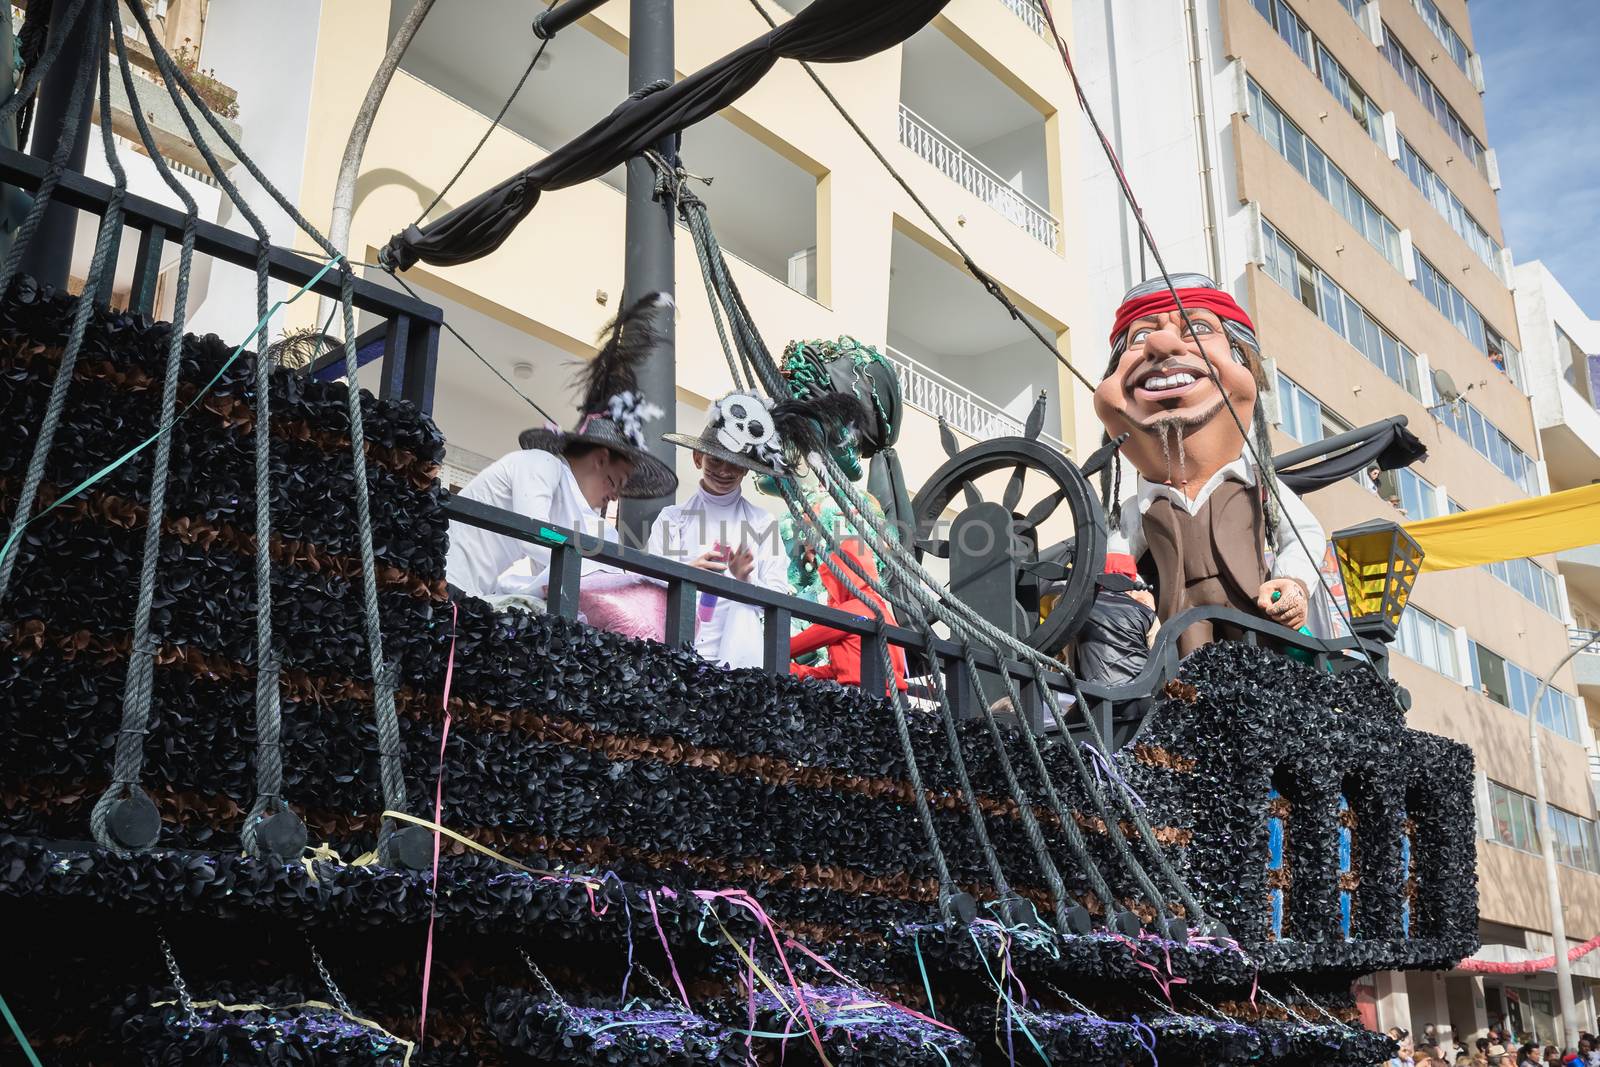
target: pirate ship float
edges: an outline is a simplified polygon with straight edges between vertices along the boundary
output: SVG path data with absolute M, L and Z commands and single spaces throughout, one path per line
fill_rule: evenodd
M 0 579 L 0 889 L 9 923 L 5 1002 L 48 1063 L 1061 1063 L 1372 1063 L 1387 1043 L 1355 1025 L 1349 979 L 1376 969 L 1447 966 L 1477 945 L 1474 873 L 1446 860 L 1472 847 L 1468 750 L 1407 729 L 1378 644 L 1312 638 L 1238 615 L 1250 641 L 1210 646 L 1180 662 L 1164 637 L 1136 682 L 1115 690 L 1078 683 L 1055 657 L 1080 621 L 1104 545 L 1104 515 L 1083 471 L 1027 434 L 958 453 L 911 503 L 973 523 L 1016 508 L 1031 470 L 1072 518 L 1071 543 L 1000 558 L 1000 584 L 970 584 L 971 605 L 930 581 L 915 552 L 953 553 L 952 575 L 977 565 L 946 544 L 898 545 L 834 456 L 817 457 L 826 492 L 885 560 L 900 624 L 855 618 L 447 496 L 435 477 L 444 443 L 423 410 L 436 310 L 321 264 L 221 229 L 15 152 L 0 152 L 0 179 L 37 192 L 0 286 L 0 487 L 8 523 Z M 154 264 L 168 241 L 240 264 L 338 300 L 387 320 L 382 397 L 360 391 L 353 339 L 330 383 L 252 353 L 267 319 L 240 344 L 184 334 L 182 284 L 173 322 L 154 321 L 147 268 L 128 312 L 107 309 L 98 284 L 124 222 L 143 235 L 136 262 Z M 892 414 L 898 398 L 866 348 L 824 345 L 795 349 L 787 378 L 747 318 L 698 203 L 681 196 L 715 299 L 730 321 L 730 361 L 770 392 L 844 388 Z M 547 615 L 499 614 L 443 583 L 449 519 L 548 545 L 556 562 Z M 623 638 L 576 620 L 579 550 L 669 586 L 664 642 Z M 51 201 L 104 219 L 94 272 L 77 298 L 33 283 L 17 267 Z M 770 635 L 766 670 L 721 670 L 689 652 L 696 590 L 761 605 Z M 865 642 L 861 688 L 804 683 L 785 673 L 792 619 L 828 622 Z M 115 6 L 83 0 L 68 9 L 110 40 L 75 90 L 105 105 L 126 53 Z M 927 21 L 938 3 L 880 4 L 875 48 Z M 911 654 L 914 698 L 884 689 L 890 643 Z M 823 0 L 788 25 L 790 41 L 848 6 Z M 993 469 L 1013 472 L 999 504 L 983 501 L 974 480 Z M 210 118 L 171 68 L 173 99 L 198 124 Z M 1038 627 L 1038 583 L 1054 581 L 1058 608 Z M 826 543 L 803 499 L 790 496 L 795 523 Z M 893 418 L 862 441 L 891 456 Z M 674 88 L 623 105 L 672 110 Z

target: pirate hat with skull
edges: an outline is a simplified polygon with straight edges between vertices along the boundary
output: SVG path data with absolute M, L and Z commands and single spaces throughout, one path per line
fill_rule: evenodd
M 840 437 L 856 433 L 866 420 L 866 411 L 855 397 L 835 394 L 813 400 L 775 402 L 752 392 L 732 392 L 711 403 L 706 428 L 697 436 L 678 433 L 663 434 L 664 440 L 774 478 L 792 477 L 804 457 L 836 444 Z

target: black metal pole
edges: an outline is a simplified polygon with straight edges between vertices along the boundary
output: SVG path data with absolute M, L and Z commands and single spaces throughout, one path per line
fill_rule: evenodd
M 93 79 L 83 98 L 80 113 L 68 121 L 67 110 L 74 82 L 83 64 L 94 64 L 96 57 L 90 53 L 90 43 L 98 39 L 95 29 L 96 4 L 86 4 L 69 30 L 61 51 L 41 82 L 32 127 L 31 154 L 46 161 L 52 158 L 64 136 L 74 139 L 66 165 L 68 170 L 83 173 L 89 142 L 89 126 L 97 94 Z M 79 211 L 54 199 L 47 208 L 23 258 L 20 269 L 42 283 L 64 289 L 68 281 Z M 52 6 L 50 36 L 53 41 L 70 4 L 62 3 Z
M 637 156 L 627 163 L 624 306 L 651 292 L 675 293 L 674 239 L 675 227 L 670 201 L 655 199 L 656 173 L 647 160 Z M 654 82 L 674 80 L 674 0 L 630 0 L 629 91 L 634 92 Z M 665 343 L 638 373 L 642 396 L 663 408 L 664 416 L 648 424 L 649 449 L 670 466 L 676 466 L 676 448 L 659 437 L 676 429 L 675 329 L 671 320 L 665 324 Z M 650 500 L 623 500 L 620 512 L 624 537 L 638 538 L 630 543 L 643 546 L 657 513 L 671 501 L 670 497 Z M 676 159 L 675 145 L 667 142 L 657 147 L 667 159 Z
M 532 22 L 533 33 L 542 39 L 550 39 L 565 28 L 602 5 L 607 0 L 565 0 L 561 3 L 538 14 Z

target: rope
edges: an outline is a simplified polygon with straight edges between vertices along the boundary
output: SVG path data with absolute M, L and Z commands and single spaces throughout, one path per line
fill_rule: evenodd
M 61 418 L 86 329 L 92 300 L 79 300 L 26 470 L 11 524 L 11 541 L 16 542 L 21 528 L 31 516 Z M 17 233 L 0 275 L 0 294 L 7 292 L 20 260 L 42 217 L 65 166 L 72 146 L 70 135 L 60 140 L 33 204 Z M 90 270 L 95 284 L 84 289 L 91 293 L 108 256 L 112 237 L 120 237 L 123 198 L 126 191 L 125 175 L 115 171 L 117 184 L 101 225 Z M 82 106 L 93 67 L 85 63 L 73 82 L 63 130 L 75 130 L 75 118 Z M 0 602 L 4 602 L 21 545 L 14 543 L 12 551 L 0 552 Z M 81 0 L 67 15 L 75 18 L 83 3 L 99 4 L 101 0 Z M 0 122 L 8 106 L 17 100 L 16 95 L 0 109 Z
M 726 274 L 724 261 L 709 224 L 704 204 L 692 196 L 685 198 L 680 211 L 689 225 L 702 267 L 713 316 L 730 368 L 734 370 L 734 359 L 723 327 L 720 303 L 726 299 L 735 305 L 728 312 L 739 340 L 740 355 L 749 365 L 757 352 L 765 353 L 764 344 L 755 332 L 731 279 Z M 1065 888 L 1051 859 L 1027 798 L 1021 791 L 1000 738 L 997 724 L 989 710 L 980 686 L 977 691 L 1013 797 L 1018 803 L 1041 872 L 1051 884 L 1059 927 L 1064 933 L 1069 929 L 1065 913 Z M 954 765 L 969 804 L 969 816 L 998 891 L 1007 896 L 1009 889 L 987 834 L 966 769 L 941 672 L 935 664 L 934 675 L 939 704 Z M 1074 858 L 1083 869 L 1096 893 L 1106 900 L 1109 908 L 1115 898 L 1093 861 L 1075 821 L 1066 815 L 1035 747 L 1036 767 L 1046 785 Z M 787 486 L 783 486 L 789 510 L 812 530 L 819 529 L 807 510 L 796 506 Z M 761 376 L 771 381 L 770 389 L 777 395 L 787 390 L 774 368 L 761 368 L 758 363 L 752 370 L 752 379 L 763 369 L 770 372 Z M 882 583 L 873 581 L 864 571 L 859 571 L 863 579 L 889 602 L 897 600 Z M 932 631 L 922 610 L 902 600 L 930 638 Z M 823 561 L 845 586 L 855 589 L 855 583 L 839 572 L 832 560 L 832 551 Z M 981 685 L 969 644 L 965 649 L 968 667 L 976 686 Z M 831 550 L 835 546 L 827 531 L 822 531 L 822 538 Z M 1020 709 L 1021 704 L 1013 689 L 1013 703 Z M 1161 896 L 1154 892 L 1151 899 L 1159 905 Z M 1080 775 L 1087 779 L 1087 768 L 1080 768 Z
M 978 265 L 950 231 L 937 217 L 822 80 L 811 64 L 801 61 L 801 66 L 845 122 L 952 248 L 961 258 L 965 267 L 1003 307 L 1036 338 L 1072 376 L 1092 391 L 1096 387 L 1061 352 L 1056 342 L 1028 318 L 993 277 Z M 758 0 L 750 0 L 752 5 L 769 26 L 775 28 L 777 23 Z
M 830 457 L 823 457 L 830 476 L 824 484 L 839 505 L 871 528 L 885 547 L 886 562 L 908 592 L 958 634 L 977 634 L 980 641 L 997 653 L 1008 648 L 1039 668 L 1066 673 L 1062 664 L 1049 659 L 989 624 L 959 600 L 941 595 L 937 601 L 927 595 L 926 588 L 943 588 L 889 533 L 860 497 Z M 682 208 L 698 245 L 706 245 L 700 259 L 711 267 L 709 290 L 729 303 L 729 315 L 742 357 L 772 395 L 785 395 L 788 389 L 759 336 L 735 283 L 727 274 L 707 220 L 704 204 L 687 195 Z M 1155 844 L 1154 834 L 1142 812 L 1119 789 L 1119 799 L 1148 847 L 1153 848 L 1158 871 L 1170 882 L 1198 922 L 1205 915 Z M 1062 733 L 1072 751 L 1074 769 L 1112 831 L 1119 821 L 1111 817 L 1097 784 L 1066 732 Z M 1119 857 L 1154 902 L 1163 899 L 1130 849 L 1113 835 Z M 1075 826 L 1055 796 L 1057 809 L 1076 859 L 1087 871 L 1095 870 Z M 1044 767 L 1030 723 L 1024 718 L 1024 732 L 1035 766 L 1052 797 L 1055 787 Z M 1092 718 L 1084 716 L 1090 733 L 1102 750 L 1110 751 Z M 1021 707 L 1009 677 L 1005 677 L 1015 705 Z
M 489 126 L 461 165 L 418 216 L 413 225 L 420 226 L 427 217 L 449 192 L 480 152 L 492 134 L 499 126 L 510 107 L 535 69 L 551 39 L 545 36 L 535 51 L 526 68 Z M 556 0 L 550 0 L 545 13 L 541 13 L 540 18 L 555 6 Z
M 272 616 L 271 554 L 266 549 L 272 538 L 270 400 L 272 363 L 261 345 L 255 361 L 255 538 L 257 545 L 254 573 L 256 600 L 256 674 L 255 699 L 257 795 L 240 832 L 244 851 L 259 856 L 257 833 L 260 823 L 278 810 L 287 809 L 282 799 L 281 704 L 279 681 L 282 663 L 273 643 Z M 169 92 L 194 141 L 224 194 L 238 207 L 257 238 L 255 273 L 258 328 L 264 338 L 270 317 L 268 301 L 270 233 L 205 142 L 187 110 L 169 84 Z M 193 210 L 192 200 L 170 173 L 142 115 L 136 116 L 143 146 L 161 170 L 167 182 Z M 119 60 L 128 78 L 125 42 L 121 32 L 120 13 L 113 9 L 112 20 L 117 38 Z
M 340 300 L 343 311 L 347 412 L 352 453 L 359 553 L 361 562 L 362 623 L 368 650 L 374 697 L 374 713 L 379 739 L 380 781 L 385 810 L 404 811 L 407 805 L 398 722 L 394 699 L 399 677 L 399 664 L 385 661 L 377 592 L 359 372 L 353 306 L 353 274 L 347 263 L 341 271 Z M 273 184 L 204 103 L 190 81 L 182 75 L 156 37 L 143 6 L 133 2 L 132 9 L 150 41 L 151 51 L 167 81 L 168 91 L 198 147 L 204 143 L 188 107 L 176 92 L 180 86 L 208 123 L 261 186 L 301 229 L 333 258 L 340 253 Z M 393 820 L 385 819 L 379 834 L 379 851 L 392 866 L 389 846 L 396 830 Z
M 153 674 L 156 643 L 151 632 L 151 618 L 160 550 L 178 386 L 181 372 L 188 295 L 198 217 L 197 205 L 163 164 L 157 168 L 185 204 L 186 212 L 161 398 L 158 431 L 152 463 L 151 484 L 127 678 L 124 687 L 122 720 L 117 737 L 111 784 L 97 802 L 90 817 L 92 835 L 105 848 L 117 850 L 122 846 L 111 837 L 106 824 L 112 807 L 135 787 L 143 767 L 143 740 L 147 733 L 153 690 Z M 111 18 L 124 79 L 131 79 L 118 17 Z M 148 127 L 134 108 L 142 139 L 148 137 Z

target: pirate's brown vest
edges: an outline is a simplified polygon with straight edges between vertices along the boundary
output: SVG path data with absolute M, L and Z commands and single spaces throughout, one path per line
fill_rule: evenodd
M 1262 504 L 1256 489 L 1226 478 L 1193 516 L 1164 494 L 1156 496 L 1143 516 L 1143 529 L 1149 553 L 1157 574 L 1157 615 L 1163 622 L 1191 607 L 1206 605 L 1228 606 L 1254 613 L 1259 590 L 1268 575 L 1264 557 L 1264 522 Z

